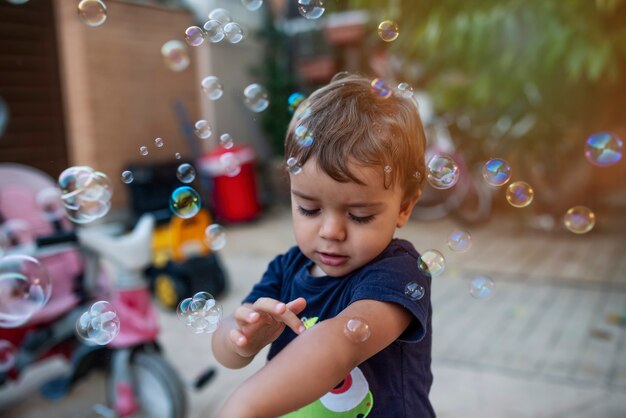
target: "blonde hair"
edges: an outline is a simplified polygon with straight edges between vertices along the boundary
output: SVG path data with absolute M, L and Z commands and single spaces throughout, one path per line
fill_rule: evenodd
M 386 189 L 396 184 L 403 188 L 403 204 L 419 196 L 425 173 L 424 153 L 425 149 L 425 135 L 416 104 L 413 100 L 393 93 L 385 98 L 375 91 L 370 80 L 360 76 L 349 75 L 341 78 L 335 78 L 327 85 L 317 90 L 299 106 L 288 127 L 285 142 L 285 157 L 289 165 L 304 165 L 308 159 L 315 157 L 318 167 L 336 181 L 363 184 L 362 180 L 349 170 L 349 163 L 356 163 L 364 166 L 380 168 Z

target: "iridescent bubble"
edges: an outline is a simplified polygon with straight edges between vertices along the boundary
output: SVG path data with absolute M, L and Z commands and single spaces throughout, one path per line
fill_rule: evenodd
M 407 296 L 412 300 L 414 301 L 422 299 L 425 294 L 425 290 L 424 287 L 415 282 L 411 282 L 406 285 L 404 293 Z
M 194 329 L 194 333 L 213 333 L 217 328 L 222 316 L 223 310 L 222 306 L 218 304 L 212 295 L 207 292 L 198 292 L 193 297 L 182 300 L 177 307 L 177 316 L 184 324 Z
M 224 35 L 228 42 L 232 44 L 236 44 L 240 42 L 244 37 L 244 32 L 242 28 L 237 22 L 231 22 L 224 25 L 223 29 Z
M 348 338 L 351 341 L 355 343 L 360 343 L 364 342 L 371 336 L 371 332 L 368 323 L 362 318 L 356 317 L 350 319 L 347 321 L 344 329 L 344 333 Z
M 155 138 L 154 143 L 155 141 L 155 146 L 158 148 L 162 148 L 164 146 L 164 142 L 162 138 Z
M 506 191 L 506 198 L 510 205 L 519 208 L 525 207 L 529 205 L 533 200 L 534 196 L 534 191 L 531 186 L 527 183 L 522 181 L 517 181 L 509 185 Z
M 454 186 L 458 182 L 460 175 L 460 171 L 458 166 L 452 157 L 446 154 L 434 154 L 427 163 L 426 172 L 427 170 L 427 179 L 431 186 L 437 189 L 448 189 Z
M 172 213 L 181 218 L 187 219 L 196 215 L 201 207 L 201 203 L 200 194 L 192 188 L 188 186 L 181 186 L 172 192 L 169 203 Z
M 229 149 L 233 148 L 234 144 L 234 140 L 230 134 L 226 133 L 225 133 L 221 135 L 219 140 L 221 147 L 226 148 L 224 149 Z
M 305 95 L 299 92 L 293 92 L 288 98 L 288 111 L 290 114 L 294 114 L 297 109 L 302 102 L 306 99 Z
M 94 171 L 84 184 L 82 190 L 78 196 L 77 196 L 80 202 L 89 201 L 107 201 L 111 199 L 113 194 L 113 186 L 107 175 L 101 172 Z
M 98 345 L 105 345 L 111 342 L 118 336 L 120 329 L 120 321 L 114 308 L 108 301 L 98 301 L 91 306 L 89 310 L 83 313 L 76 322 L 76 333 L 79 338 L 86 342 Z
M 163 44 L 161 51 L 162 56 L 166 66 L 172 71 L 179 72 L 184 70 L 190 65 L 190 60 L 187 49 L 184 43 L 178 40 L 170 40 Z
M 213 130 L 212 132 L 212 127 L 208 121 L 204 120 L 199 120 L 194 124 L 195 129 L 194 131 L 197 137 L 201 139 L 207 139 L 211 137 Z
M 241 171 L 241 164 L 237 156 L 232 152 L 226 152 L 219 157 L 220 166 L 224 169 L 223 170 L 226 176 L 230 177 L 234 177 L 238 175 Z
M 0 259 L 0 328 L 11 328 L 18 327 L 24 324 L 48 302 L 53 287 L 46 268 L 37 259 L 24 255 L 9 255 Z
M 423 252 L 418 259 L 417 264 L 420 271 L 426 275 L 431 277 L 435 277 L 440 275 L 444 271 L 445 267 L 445 259 L 442 253 L 434 249 L 430 249 Z
M 87 25 L 91 27 L 97 27 L 101 25 L 106 21 L 107 17 L 107 12 L 106 5 L 100 0 L 81 0 L 78 5 L 78 14 L 82 22 Z
M 232 18 L 227 10 L 222 8 L 216 8 L 209 13 L 208 18 L 211 20 L 216 20 L 222 24 L 222 26 L 230 22 L 232 22 Z
M 488 184 L 494 186 L 501 186 L 505 184 L 510 180 L 511 176 L 511 169 L 510 164 L 506 161 L 502 159 L 495 158 L 489 160 L 485 163 L 483 167 L 482 172 L 483 177 Z
M 75 166 L 64 170 L 59 177 L 59 186 L 62 193 L 61 197 L 66 212 L 66 216 L 72 221 L 78 223 L 87 223 L 105 215 L 110 208 L 110 201 L 113 192 L 112 184 L 109 178 L 103 173 L 94 171 L 91 167 L 85 166 Z
M 196 47 L 203 43 L 206 36 L 206 34 L 203 29 L 196 26 L 190 26 L 185 31 L 185 40 L 188 45 Z
M 324 0 L 298 0 L 298 10 L 301 15 L 307 19 L 316 19 L 320 18 L 323 14 L 325 10 Z
M 211 249 L 216 251 L 220 250 L 224 248 L 226 244 L 226 233 L 225 228 L 218 224 L 212 224 L 207 227 L 205 231 L 205 235 Z
M 5 373 L 12 369 L 15 364 L 15 360 L 17 352 L 16 348 L 10 341 L 2 339 L 0 342 L 0 373 Z
M 471 246 L 471 235 L 469 232 L 462 230 L 455 230 L 449 235 L 448 240 L 448 246 L 452 251 L 459 252 L 465 252 L 469 250 Z
M 149 151 L 147 146 L 140 146 L 139 151 L 142 156 L 147 156 L 149 152 Z
M 223 87 L 221 83 L 217 77 L 213 76 L 207 76 L 202 80 L 201 85 L 202 89 L 210 100 L 216 100 L 223 96 Z
M 391 42 L 398 38 L 399 34 L 399 26 L 396 22 L 389 20 L 385 20 L 380 23 L 378 27 L 378 34 L 381 39 L 386 42 Z
M 477 276 L 471 280 L 469 289 L 471 296 L 477 299 L 482 300 L 486 300 L 490 299 L 494 296 L 495 292 L 495 285 L 494 281 L 490 278 L 486 276 Z
M 224 29 L 221 23 L 217 20 L 208 20 L 203 27 L 207 37 L 211 43 L 218 43 L 223 40 L 225 35 L 224 33 Z
M 267 90 L 262 85 L 254 83 L 255 84 L 248 85 L 244 90 L 244 104 L 252 111 L 257 113 L 265 110 L 269 105 L 269 98 Z
M 286 162 L 287 170 L 290 173 L 296 175 L 301 173 L 302 169 L 300 164 L 298 164 L 298 160 L 294 157 L 290 157 Z
M 196 172 L 193 166 L 187 163 L 184 163 L 178 166 L 176 175 L 179 180 L 184 183 L 190 183 L 194 181 L 196 176 Z
M 620 161 L 622 157 L 622 152 L 623 142 L 617 135 L 607 132 L 603 132 L 592 135 L 588 138 L 585 145 L 585 157 L 593 164 L 602 167 L 606 167 L 614 164 Z
M 595 213 L 590 209 L 584 206 L 576 206 L 568 209 L 564 217 L 564 224 L 567 229 L 576 234 L 583 234 L 592 230 L 596 221 Z
M 85 186 L 95 172 L 91 167 L 85 166 L 74 166 L 66 169 L 59 175 L 58 182 L 59 187 L 61 190 L 61 197 L 66 207 L 77 207 L 79 203 L 78 200 L 78 195 L 83 191 Z
M 249 10 L 251 11 L 255 11 L 259 9 L 263 4 L 263 0 L 241 0 L 243 5 Z
M 384 99 L 389 98 L 392 94 L 392 90 L 390 86 L 383 80 L 378 78 L 374 78 L 370 83 L 373 91 L 375 95 Z
M 132 172 L 133 171 L 126 170 L 122 172 L 122 177 L 121 175 L 122 181 L 123 183 L 128 184 L 132 183 L 134 180 L 134 176 Z
M 182 156 L 180 153 L 176 152 L 174 156 L 175 156 L 175 159 L 179 160 L 183 157 Z
M 412 98 L 414 94 L 414 90 L 412 86 L 405 82 L 402 82 L 398 84 L 397 89 L 400 95 L 405 98 Z
M 5 131 L 8 124 L 9 118 L 9 111 L 8 107 L 6 103 L 2 97 L 0 97 L 0 138 L 2 137 Z
M 294 129 L 294 134 L 297 144 L 302 147 L 308 147 L 312 145 L 314 141 L 314 138 L 307 126 L 303 125 L 299 125 Z

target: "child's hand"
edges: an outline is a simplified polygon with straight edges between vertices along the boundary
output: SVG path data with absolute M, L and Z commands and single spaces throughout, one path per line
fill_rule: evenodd
M 305 329 L 301 321 L 296 315 L 302 312 L 306 306 L 305 298 L 298 298 L 286 304 L 271 298 L 260 298 L 253 304 L 246 304 L 241 306 L 235 311 L 234 316 L 237 327 L 231 330 L 229 336 L 238 354 L 243 357 L 253 356 L 264 347 L 274 341 L 283 331 L 286 325 L 298 334 L 302 333 Z

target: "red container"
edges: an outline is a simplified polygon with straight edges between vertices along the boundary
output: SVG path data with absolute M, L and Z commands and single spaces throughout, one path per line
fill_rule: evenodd
M 227 222 L 241 222 L 255 219 L 260 214 L 260 206 L 257 194 L 255 172 L 254 168 L 255 154 L 253 148 L 246 146 L 234 146 L 230 149 L 222 148 L 215 149 L 203 155 L 198 164 L 201 172 L 211 177 L 213 181 L 212 196 L 213 206 L 216 219 Z

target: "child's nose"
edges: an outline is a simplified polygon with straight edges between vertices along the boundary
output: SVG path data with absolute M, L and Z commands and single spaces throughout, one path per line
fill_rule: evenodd
M 329 240 L 342 241 L 346 239 L 346 232 L 344 220 L 341 216 L 334 215 L 330 214 L 332 215 L 327 215 L 323 218 L 319 233 L 321 238 Z

